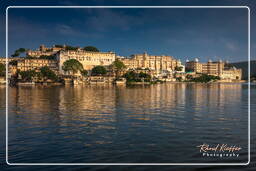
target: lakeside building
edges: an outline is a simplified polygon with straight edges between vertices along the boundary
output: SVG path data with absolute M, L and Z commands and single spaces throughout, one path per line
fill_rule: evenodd
M 142 72 L 151 75 L 153 79 L 178 80 L 175 78 L 182 78 L 182 80 L 186 80 L 187 76 L 198 77 L 204 74 L 219 76 L 223 80 L 241 80 L 242 70 L 234 67 L 220 60 L 214 62 L 210 60 L 205 63 L 201 63 L 197 58 L 192 61 L 187 60 L 185 66 L 181 64 L 181 61 L 171 56 L 163 55 L 150 55 L 146 53 L 130 55 L 132 56 L 130 58 L 116 55 L 114 52 L 101 52 L 87 51 L 81 48 L 62 45 L 54 45 L 48 48 L 42 45 L 36 50 L 28 50 L 26 56 L 22 58 L 23 57 L 8 58 L 8 63 L 9 75 L 15 75 L 19 71 L 38 70 L 42 67 L 47 66 L 57 74 L 60 75 L 70 75 L 62 69 L 65 61 L 72 59 L 76 59 L 82 64 L 84 69 L 90 73 L 93 67 L 98 66 L 104 66 L 108 71 L 107 76 L 114 76 L 113 71 L 110 66 L 117 59 L 123 62 L 127 70 L 122 71 L 123 75 L 128 70 L 132 70 L 138 73 Z M 7 63 L 6 58 L 0 58 L 0 63 Z M 81 76 L 81 73 L 77 73 L 78 76 Z
M 226 79 L 237 80 L 241 80 L 242 76 L 242 69 L 238 69 L 234 67 L 232 67 L 230 68 L 224 69 L 220 77 L 222 78 L 220 79 L 228 80 Z
M 48 67 L 52 70 L 56 72 L 58 71 L 58 64 L 56 60 L 42 59 L 25 59 L 17 61 L 17 70 L 21 71 L 36 70 L 40 69 L 42 67 L 46 66 Z
M 206 63 L 200 63 L 198 59 L 196 57 L 195 60 L 191 61 L 187 60 L 186 63 L 186 71 L 195 72 L 195 73 L 212 75 L 217 76 L 218 76 L 222 79 L 241 80 L 242 72 L 242 70 L 241 69 L 237 69 L 234 67 L 227 67 L 227 63 L 220 60 L 218 61 L 214 61 L 214 62 L 210 60 Z
M 9 62 L 13 61 L 17 61 L 22 60 L 22 58 L 16 57 L 8 57 L 7 59 L 4 57 L 0 57 L 0 63 L 5 64 L 6 64 L 7 60 Z
M 55 55 L 61 50 L 65 49 L 66 46 L 65 45 L 61 46 L 63 45 L 55 45 L 52 47 L 48 48 L 43 45 L 40 45 L 39 49 L 35 50 L 28 50 L 26 53 L 27 56 L 38 58 L 41 56 L 51 56 Z
M 113 52 L 100 52 L 86 51 L 80 48 L 78 48 L 75 50 L 68 50 L 66 49 L 66 45 L 53 45 L 52 47 L 48 48 L 43 45 L 42 45 L 36 50 L 28 50 L 26 55 L 29 57 L 38 58 L 42 56 L 55 56 L 58 64 L 58 69 L 59 73 L 64 74 L 66 73 L 62 70 L 63 63 L 67 60 L 71 59 L 75 59 L 79 61 L 83 66 L 85 70 L 89 70 L 89 71 L 94 67 L 99 65 L 104 66 L 108 66 L 112 64 L 115 60 L 117 55 Z M 33 68 L 34 65 L 36 66 L 40 66 L 41 62 L 37 63 L 39 64 L 34 63 L 38 61 L 30 61 L 35 64 L 28 66 L 28 67 Z M 48 63 L 52 63 L 49 60 Z
M 16 74 L 17 72 L 17 66 L 15 63 L 14 65 L 10 64 L 10 62 L 17 61 L 17 63 L 22 60 L 22 58 L 16 57 L 8 57 L 7 59 L 4 57 L 0 57 L 0 63 L 6 65 L 6 63 L 7 61 L 9 65 L 8 66 L 8 74 L 10 78 L 11 76 Z
M 56 55 L 56 58 L 58 62 L 59 70 L 60 73 L 62 74 L 66 73 L 62 70 L 63 63 L 66 61 L 70 59 L 75 59 L 79 61 L 83 66 L 85 70 L 90 70 L 94 67 L 99 65 L 104 66 L 108 66 L 112 64 L 116 59 L 116 54 L 113 52 L 93 52 L 79 49 L 77 50 L 63 50 L 59 51 Z
M 163 72 L 171 72 L 176 70 L 176 67 L 180 67 L 182 68 L 181 71 L 185 72 L 185 69 L 180 60 L 174 59 L 173 57 L 164 55 L 160 56 L 150 55 L 146 53 L 142 53 L 144 54 L 137 54 L 131 55 L 131 58 L 120 58 L 121 61 L 126 65 L 128 69 L 139 69 L 137 68 L 144 69 L 148 69 L 156 72 L 155 73 L 155 74 L 159 74 Z

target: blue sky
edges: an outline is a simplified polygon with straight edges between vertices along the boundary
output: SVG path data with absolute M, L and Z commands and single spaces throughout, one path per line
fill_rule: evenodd
M 9 54 L 12 54 L 14 50 L 20 47 L 35 49 L 41 44 L 48 46 L 55 44 L 66 44 L 76 46 L 82 46 L 92 45 L 97 47 L 102 51 L 113 51 L 122 56 L 128 56 L 135 53 L 141 53 L 145 52 L 155 55 L 169 55 L 180 59 L 184 62 L 187 58 L 191 59 L 197 57 L 202 61 L 210 59 L 215 60 L 222 59 L 232 61 L 242 61 L 247 60 L 248 52 L 247 22 L 248 12 L 247 8 L 239 9 L 153 9 L 143 9 L 139 8 L 135 9 L 91 9 L 23 9 L 9 9 Z M 6 6 L 13 5 L 248 5 L 253 12 L 252 20 L 253 21 L 255 4 L 252 4 L 234 0 L 231 4 L 230 1 L 210 1 L 207 3 L 200 1 L 166 1 L 161 1 L 156 4 L 151 1 L 140 1 L 140 3 L 133 1 L 129 1 L 129 4 L 124 1 L 89 1 L 85 4 L 80 1 L 62 1 L 62 3 L 57 3 L 57 1 L 46 1 L 39 3 L 33 3 L 30 1 L 15 2 L 3 4 Z M 5 46 L 1 46 L 0 56 L 5 56 L 4 50 Z M 252 39 L 252 55 L 256 49 L 255 44 Z M 0 33 L 5 32 L 2 26 Z M 253 32 L 252 38 L 255 36 Z M 5 20 L 2 20 L 3 25 Z M 4 44 L 2 40 L 0 42 Z

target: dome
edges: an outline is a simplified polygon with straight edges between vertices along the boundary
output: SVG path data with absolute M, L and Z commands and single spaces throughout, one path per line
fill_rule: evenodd
M 189 59 L 186 59 L 186 62 L 189 62 Z
M 198 58 L 195 58 L 195 62 L 199 62 Z
M 210 60 L 209 58 L 208 62 L 212 62 L 211 58 Z

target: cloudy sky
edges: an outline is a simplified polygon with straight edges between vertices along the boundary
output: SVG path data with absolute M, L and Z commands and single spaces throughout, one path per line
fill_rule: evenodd
M 82 46 L 92 45 L 97 47 L 102 51 L 113 51 L 122 56 L 129 56 L 135 53 L 141 53 L 146 52 L 155 55 L 169 55 L 182 60 L 198 57 L 201 61 L 205 61 L 209 59 L 215 60 L 222 59 L 232 61 L 242 61 L 247 60 L 248 52 L 248 8 L 229 8 L 191 9 L 183 8 L 177 9 L 171 8 L 165 9 L 145 8 L 147 9 L 136 8 L 132 9 L 122 8 L 115 9 L 111 8 L 101 8 L 59 9 L 39 8 L 35 9 L 27 8 L 10 8 L 8 11 L 9 30 L 9 54 L 12 54 L 14 50 L 21 47 L 35 49 L 41 44 L 48 46 L 55 44 L 66 44 L 74 46 Z M 10 5 L 149 5 L 145 2 L 152 2 L 150 1 L 145 1 L 139 4 L 121 4 L 116 1 L 106 4 L 106 1 L 91 1 L 91 4 L 85 4 L 75 1 L 65 1 L 59 4 L 54 4 L 48 3 L 37 4 L 25 1 L 19 4 L 7 4 Z M 204 5 L 229 5 L 230 1 L 222 1 L 223 4 L 201 4 Z M 198 5 L 198 0 L 193 4 L 187 4 L 188 1 L 184 1 L 184 4 L 174 4 L 177 5 Z M 1 46 L 1 56 L 5 56 L 4 46 Z M 151 4 L 154 5 L 175 5 L 173 4 Z M 252 43 L 252 49 L 256 49 L 255 44 Z M 236 1 L 237 5 L 249 5 L 247 4 L 240 4 Z M 256 4 L 250 4 L 253 8 Z

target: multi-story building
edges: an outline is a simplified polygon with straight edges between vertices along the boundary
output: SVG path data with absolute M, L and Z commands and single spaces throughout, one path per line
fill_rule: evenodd
M 50 69 L 54 71 L 58 71 L 58 64 L 56 60 L 42 59 L 22 59 L 24 60 L 19 60 L 17 63 L 17 70 L 22 71 L 33 70 L 37 70 L 41 68 L 42 67 L 46 66 L 50 68 Z
M 186 63 L 185 68 L 186 66 L 186 71 L 189 71 L 198 73 L 202 73 L 202 69 L 203 71 L 202 67 L 202 63 L 199 63 L 198 59 L 196 57 L 194 61 L 192 61 L 186 60 Z
M 41 56 L 49 56 L 56 55 L 56 53 L 65 48 L 65 44 L 64 46 L 59 46 L 55 45 L 52 47 L 48 48 L 43 45 L 40 45 L 39 49 L 35 50 L 28 50 L 26 55 L 31 57 L 35 57 L 39 58 Z
M 71 59 L 75 59 L 79 61 L 83 66 L 85 70 L 90 70 L 94 67 L 99 65 L 104 66 L 108 66 L 112 64 L 115 60 L 116 58 L 116 54 L 113 52 L 92 52 L 79 49 L 77 50 L 62 50 L 57 53 L 56 56 L 58 62 L 59 70 L 60 73 L 62 74 L 66 73 L 62 70 L 63 63 L 68 60 Z
M 234 67 L 232 67 L 230 68 L 224 69 L 223 72 L 220 77 L 222 78 L 220 79 L 224 79 L 227 80 L 225 79 L 236 80 L 241 80 L 242 76 L 242 69 L 238 69 Z
M 0 63 L 5 64 L 6 64 L 6 58 L 4 57 L 0 57 Z
M 225 62 L 221 61 L 221 60 L 214 62 L 210 60 L 206 63 L 200 63 L 198 59 L 196 57 L 194 61 L 191 61 L 187 60 L 186 63 L 186 69 L 187 71 L 191 71 L 197 73 L 207 74 L 211 75 L 218 76 L 222 79 L 228 79 L 226 78 L 235 79 L 241 79 L 241 75 L 242 73 L 241 69 L 231 68 L 226 68 L 225 66 Z
M 5 64 L 6 64 L 6 61 L 10 62 L 13 61 L 18 61 L 22 59 L 23 58 L 15 57 L 8 57 L 7 59 L 4 57 L 0 57 L 0 63 Z
M 157 72 L 158 73 L 159 73 L 163 71 L 168 71 L 170 72 L 175 70 L 177 66 L 178 67 L 183 67 L 180 60 L 177 60 L 170 56 L 159 56 L 149 55 L 146 53 L 142 53 L 144 54 L 136 54 L 131 56 L 131 58 L 121 58 L 120 60 L 126 65 L 128 69 L 137 69 L 139 68 L 146 69 L 146 68 Z
M 15 62 L 14 62 L 15 61 L 18 63 L 18 61 L 21 61 L 22 59 L 23 58 L 13 57 L 8 57 L 7 59 L 4 57 L 0 57 L 0 63 L 5 64 L 6 64 L 7 60 L 8 62 L 8 72 L 9 76 L 16 74 L 17 70 L 17 66 Z M 11 62 L 13 62 L 15 63 L 9 63 Z
M 198 59 L 197 58 L 193 61 L 186 61 L 186 70 L 198 73 L 202 73 L 212 75 L 220 76 L 222 73 L 224 69 L 224 65 L 225 63 L 220 60 L 216 62 L 212 62 L 210 59 L 207 63 L 200 63 Z

